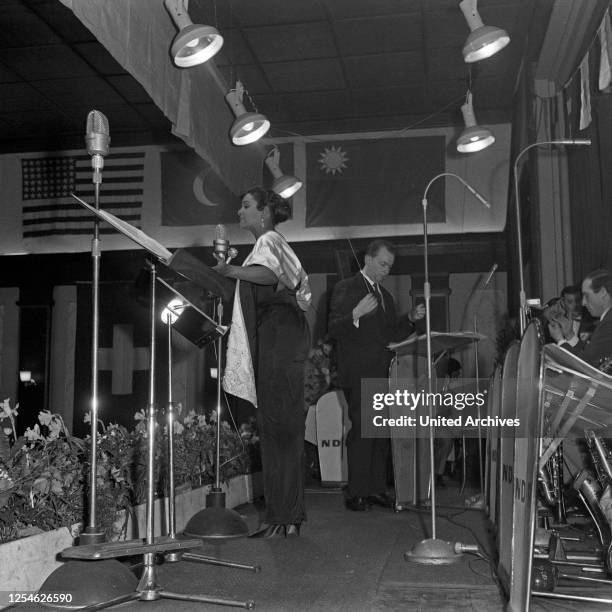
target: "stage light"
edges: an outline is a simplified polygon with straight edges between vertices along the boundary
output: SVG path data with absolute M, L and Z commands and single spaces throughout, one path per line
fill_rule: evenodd
M 235 89 L 229 91 L 226 95 L 226 99 L 236 118 L 231 127 L 230 132 L 230 137 L 233 143 L 240 146 L 252 143 L 258 140 L 266 134 L 270 127 L 270 123 L 265 115 L 255 112 L 247 112 L 243 104 L 244 87 L 240 81 L 237 81 Z
M 477 10 L 477 0 L 462 0 L 459 5 L 466 19 L 471 31 L 463 48 L 463 55 L 465 63 L 472 63 L 490 57 L 506 46 L 510 42 L 510 38 L 506 31 L 500 28 L 489 26 L 485 26 Z
M 459 152 L 466 153 L 476 152 L 484 149 L 491 145 L 495 142 L 495 137 L 489 129 L 477 125 L 472 102 L 472 94 L 468 91 L 465 104 L 462 105 L 461 109 L 465 124 L 465 128 L 460 135 L 457 141 L 457 149 Z
M 291 175 L 284 175 L 279 166 L 280 153 L 278 148 L 274 146 L 265 158 L 265 163 L 268 168 L 275 179 L 272 185 L 272 190 L 281 197 L 287 199 L 293 196 L 303 185 L 302 181 L 296 177 Z
M 177 298 L 171 300 L 163 310 L 161 314 L 161 318 L 163 323 L 172 325 L 176 322 L 183 312 L 186 307 L 186 305 L 183 301 Z
M 215 27 L 193 23 L 187 12 L 186 0 L 164 0 L 165 6 L 179 31 L 172 43 L 170 52 L 175 65 L 182 68 L 189 67 L 204 63 L 213 57 L 223 47 L 223 38 Z

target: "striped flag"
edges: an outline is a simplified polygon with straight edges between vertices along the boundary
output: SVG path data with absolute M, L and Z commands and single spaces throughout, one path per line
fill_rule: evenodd
M 22 184 L 23 238 L 33 238 L 56 235 L 78 235 L 92 233 L 94 217 L 69 195 L 74 193 L 93 205 L 94 201 L 94 187 L 92 180 L 91 156 L 84 154 L 35 157 L 22 157 L 21 162 Z M 109 153 L 104 159 L 99 205 L 103 209 L 135 226 L 140 227 L 143 202 L 144 152 Z M 100 227 L 100 233 L 110 234 L 117 231 L 103 223 Z

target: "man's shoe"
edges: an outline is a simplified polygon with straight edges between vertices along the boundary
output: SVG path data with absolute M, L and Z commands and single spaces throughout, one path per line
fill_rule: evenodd
M 346 500 L 346 505 L 347 509 L 354 511 L 364 511 L 368 509 L 368 506 L 364 497 L 358 497 L 348 497 Z
M 384 492 L 379 494 L 373 495 L 367 497 L 367 502 L 373 505 L 377 505 L 386 508 L 394 508 L 395 502 L 391 496 Z

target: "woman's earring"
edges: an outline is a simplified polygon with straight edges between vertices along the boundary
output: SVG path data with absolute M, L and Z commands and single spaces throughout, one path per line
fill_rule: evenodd
M 264 228 L 264 217 L 262 214 L 260 219 L 261 227 Z

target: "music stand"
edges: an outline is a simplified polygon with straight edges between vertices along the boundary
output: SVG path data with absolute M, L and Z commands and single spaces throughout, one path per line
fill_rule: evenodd
M 155 365 L 156 293 L 157 275 L 156 264 L 149 260 L 150 282 L 150 357 L 149 403 L 147 407 L 147 459 L 146 538 L 121 542 L 91 544 L 84 546 L 74 546 L 64 550 L 61 555 L 67 559 L 89 560 L 112 559 L 123 556 L 143 555 L 144 569 L 136 589 L 132 592 L 101 602 L 97 602 L 86 605 L 80 609 L 102 609 L 134 600 L 151 601 L 164 598 L 239 607 L 250 609 L 254 607 L 253 600 L 241 601 L 229 600 L 201 595 L 172 592 L 164 589 L 157 583 L 155 557 L 156 553 L 186 550 L 199 547 L 202 543 L 197 539 L 178 540 L 167 536 L 154 538 L 154 501 L 155 487 L 154 483 L 155 431 Z M 146 243 L 147 249 L 160 259 L 170 260 L 169 253 L 164 247 L 140 231 L 110 214 L 96 209 L 74 196 L 80 202 L 100 218 L 106 221 L 113 217 L 112 225 L 142 246 Z

